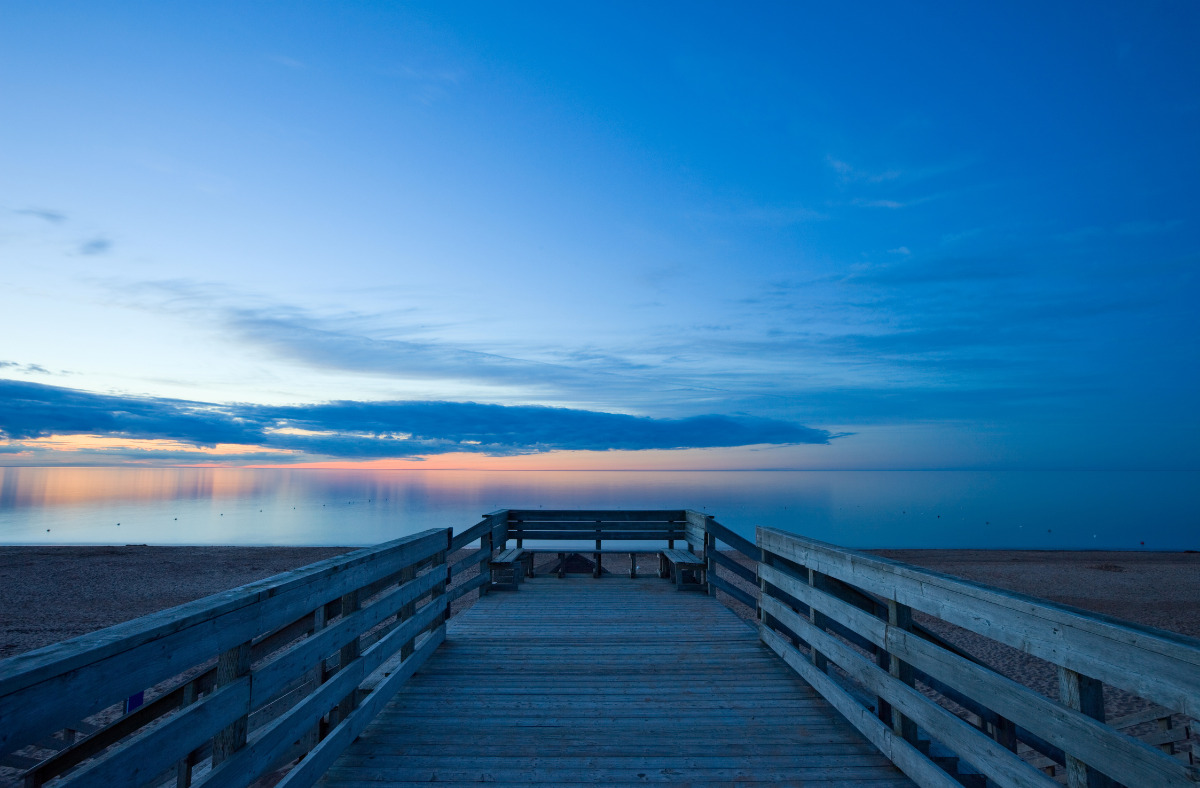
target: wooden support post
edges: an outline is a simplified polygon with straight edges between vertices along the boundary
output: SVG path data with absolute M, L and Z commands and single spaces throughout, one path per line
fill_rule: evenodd
M 484 551 L 489 558 L 494 555 L 493 542 L 492 534 L 490 532 L 481 537 L 480 542 L 480 549 Z M 488 588 L 491 582 L 487 582 L 480 586 L 478 590 L 480 598 L 488 593 Z M 480 572 L 490 571 L 485 562 L 483 562 L 478 565 Z
M 192 781 L 192 769 L 196 763 L 198 751 L 192 751 L 179 761 L 176 768 L 176 788 L 188 788 Z M 194 679 L 184 686 L 181 708 L 185 708 L 195 702 L 197 698 L 196 683 Z
M 890 722 L 894 732 L 916 747 L 918 739 L 916 723 L 889 704 Z M 900 604 L 894 600 L 887 600 L 887 616 L 889 626 L 908 632 L 912 632 L 912 611 L 909 606 Z M 914 671 L 911 665 L 884 651 L 889 658 L 889 673 L 911 687 L 915 685 Z M 881 699 L 879 699 L 881 709 L 883 704 Z
M 356 636 L 339 650 L 339 670 L 345 669 L 350 662 L 358 658 L 360 653 L 359 637 Z M 356 687 L 338 703 L 338 721 L 345 720 L 358 704 L 358 692 Z M 356 590 L 341 597 L 342 618 L 344 618 L 359 610 L 361 606 L 360 592 Z
M 716 573 L 716 565 L 713 556 L 716 550 L 716 540 L 714 536 L 706 530 L 704 534 L 704 557 L 706 565 L 705 572 L 705 577 L 706 589 L 709 596 L 716 597 L 716 588 L 710 579 Z
M 828 672 L 828 658 L 814 647 L 810 647 L 810 657 L 813 664 L 819 671 Z M 826 584 L 824 575 L 809 568 L 807 569 L 809 586 L 823 590 Z M 827 616 L 810 606 L 809 613 L 810 621 L 814 626 L 823 631 L 826 627 Z
M 1078 673 L 1062 666 L 1058 666 L 1058 672 L 1060 703 L 1102 722 L 1104 718 L 1103 684 L 1098 680 Z M 1068 752 L 1066 758 L 1067 785 L 1071 788 L 1110 788 L 1113 784 L 1106 776 L 1088 767 L 1085 763 Z
M 444 603 L 443 597 L 449 584 L 449 567 L 447 563 L 447 550 L 439 551 L 434 557 L 431 571 L 442 573 L 442 579 L 433 587 L 430 604 L 440 604 Z M 429 630 L 432 631 L 443 625 L 449 617 L 448 605 L 431 623 Z M 524 571 L 514 566 L 514 572 Z
M 322 722 L 318 721 L 305 735 L 305 751 L 312 750 L 321 740 L 323 729 Z M 327 623 L 327 605 L 321 605 L 313 611 L 313 635 L 324 629 Z M 309 672 L 310 679 L 319 687 L 327 678 L 325 659 L 318 659 L 315 666 Z
M 595 559 L 594 566 L 594 570 L 593 574 L 594 578 L 600 578 L 602 573 L 602 554 L 599 552 L 602 548 L 602 540 L 598 538 L 595 541 L 595 548 L 597 551 L 594 555 Z
M 637 579 L 636 553 L 632 552 L 629 553 L 630 565 L 630 579 Z
M 234 682 L 250 672 L 252 641 L 246 641 L 220 654 L 217 660 L 215 686 L 219 688 Z M 243 715 L 214 736 L 212 762 L 214 767 L 246 744 L 247 728 L 247 715 Z

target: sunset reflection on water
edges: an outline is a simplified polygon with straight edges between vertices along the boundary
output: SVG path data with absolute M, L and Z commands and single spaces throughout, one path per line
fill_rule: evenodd
M 755 525 L 776 527 L 852 547 L 1002 547 L 1048 549 L 1197 549 L 1200 526 L 1186 491 L 1200 487 L 1200 472 L 767 471 L 536 471 L 175 468 L 0 468 L 0 544 L 229 544 L 368 545 L 434 527 L 467 528 L 487 512 L 502 508 L 698 509 L 712 514 L 736 531 L 752 538 Z

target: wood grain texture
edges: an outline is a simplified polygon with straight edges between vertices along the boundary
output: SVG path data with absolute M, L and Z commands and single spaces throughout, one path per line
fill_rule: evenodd
M 1190 716 L 1200 717 L 1200 641 L 1183 635 L 1134 624 L 1009 591 L 994 588 L 760 526 L 757 538 L 763 549 L 884 598 L 888 598 L 1079 673 L 1123 689 Z
M 760 644 L 755 630 L 707 595 L 676 593 L 672 584 L 660 579 L 607 578 L 602 581 L 570 577 L 529 579 L 518 594 L 490 594 L 447 624 L 447 640 L 325 774 L 318 784 L 333 787 L 491 781 L 513 784 L 669 784 L 708 785 L 763 782 L 822 785 L 911 786 L 911 782 L 790 669 Z

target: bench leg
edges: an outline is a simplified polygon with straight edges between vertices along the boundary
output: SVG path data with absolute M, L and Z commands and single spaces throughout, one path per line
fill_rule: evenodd
M 630 579 L 637 579 L 636 553 L 629 553 L 630 563 Z
M 558 553 L 559 561 L 559 568 L 558 575 L 560 579 L 565 578 L 565 564 L 567 556 L 567 553 Z

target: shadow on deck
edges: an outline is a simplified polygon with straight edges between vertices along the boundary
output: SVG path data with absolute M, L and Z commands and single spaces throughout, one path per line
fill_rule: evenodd
M 678 592 L 669 580 L 569 577 L 528 579 L 517 593 L 492 593 L 448 624 L 446 641 L 328 771 L 319 785 L 341 788 L 417 783 L 624 784 L 663 783 L 705 785 L 757 782 L 833 785 L 908 786 L 911 782 L 787 665 L 760 642 L 758 632 L 713 598 L 698 592 Z

